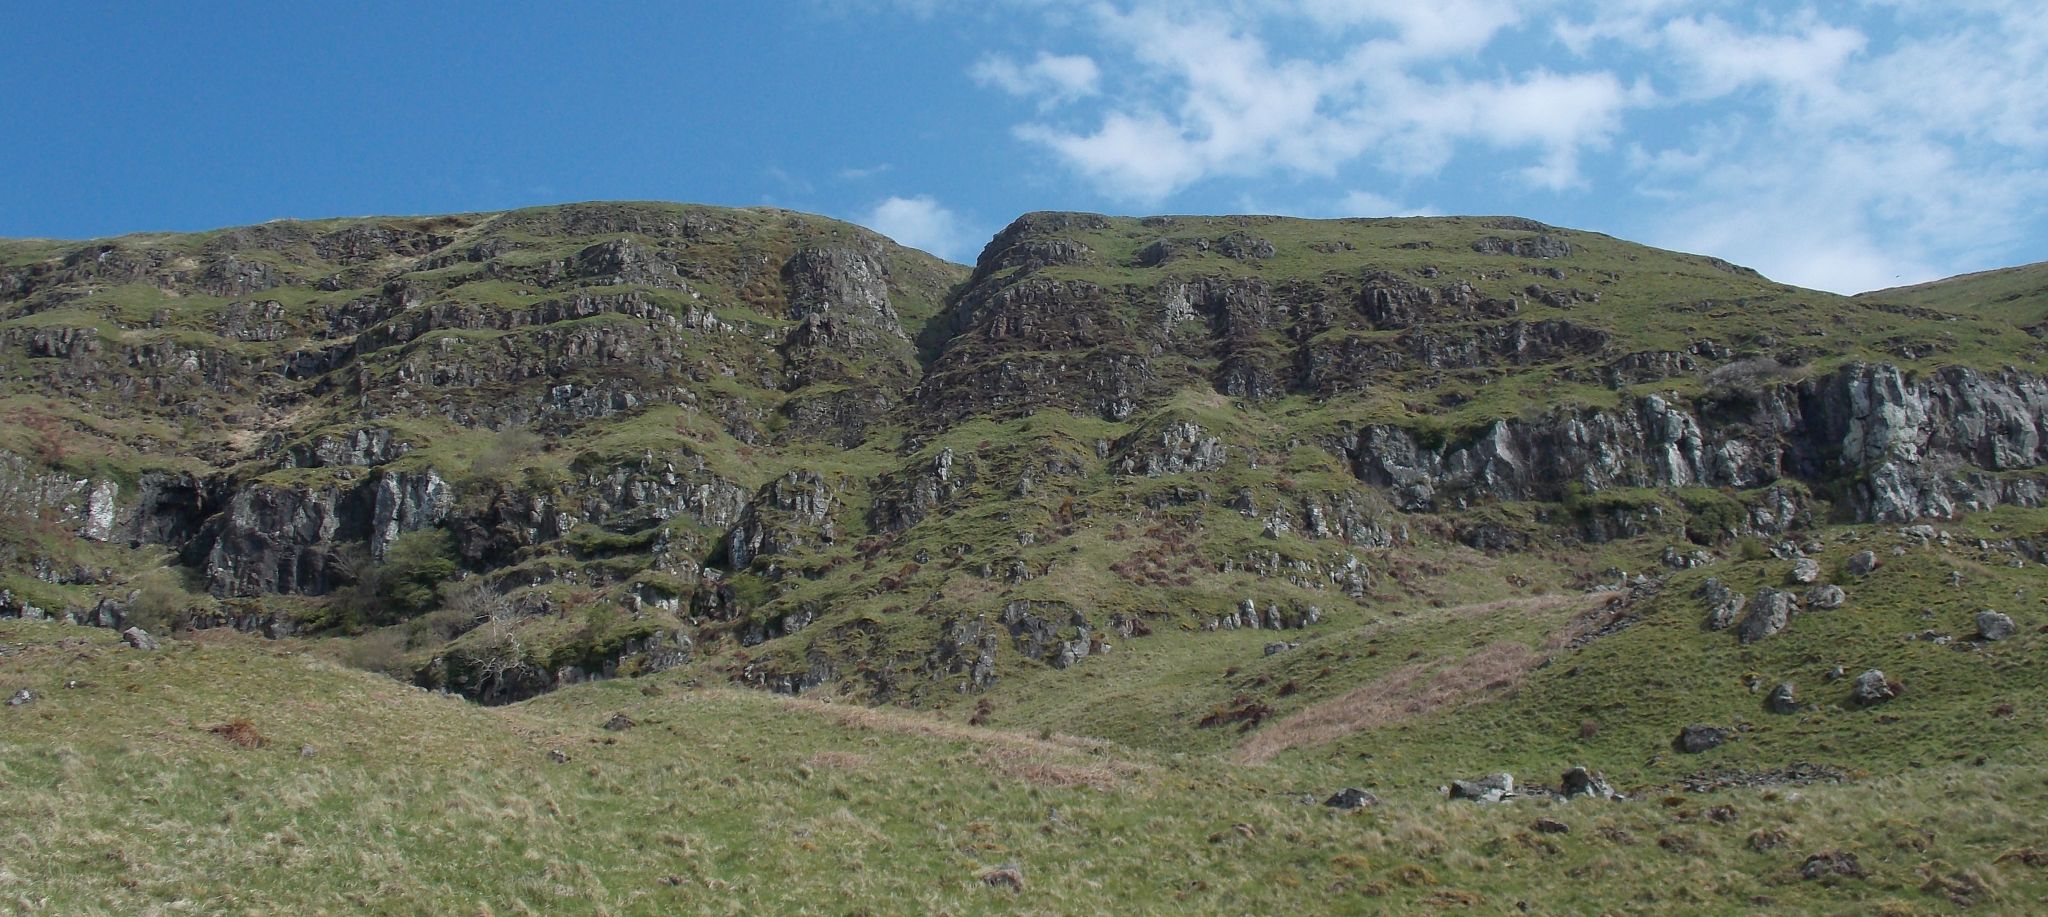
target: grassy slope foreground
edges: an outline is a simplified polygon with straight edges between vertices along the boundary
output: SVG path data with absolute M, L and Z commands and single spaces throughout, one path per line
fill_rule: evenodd
M 1271 765 L 1244 766 L 1054 734 L 995 731 L 921 714 L 684 686 L 674 676 L 576 686 L 518 706 L 485 709 L 319 661 L 292 644 L 228 636 L 177 642 L 154 654 L 126 648 L 104 631 L 15 623 L 0 625 L 0 682 L 40 697 L 6 711 L 0 753 L 0 901 L 24 913 L 285 912 L 451 913 L 1149 911 L 1196 912 L 1510 910 L 1562 913 L 1774 908 L 1837 913 L 1920 912 L 1973 903 L 2020 913 L 2048 901 L 2048 855 L 2026 841 L 2048 836 L 2048 775 L 2026 760 L 1981 766 L 1947 764 L 1845 785 L 1662 796 L 1626 803 L 1524 801 L 1489 807 L 1441 801 L 1433 792 L 1388 791 L 1383 806 L 1350 816 L 1301 800 L 1310 787 Z M 1863 878 L 1802 879 L 1801 864 L 1817 852 L 1852 853 Z M 1542 818 L 1570 829 L 1554 834 L 1533 827 Z M 620 714 L 632 728 L 602 728 Z

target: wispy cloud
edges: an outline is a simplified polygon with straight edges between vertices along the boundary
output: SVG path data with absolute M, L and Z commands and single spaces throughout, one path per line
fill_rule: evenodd
M 1092 58 L 1079 55 L 1058 55 L 1042 52 L 1033 60 L 1021 64 L 1006 56 L 985 56 L 970 69 L 969 74 L 977 83 L 999 89 L 1011 95 L 1035 99 L 1045 107 L 1094 96 L 1097 92 L 1101 72 Z

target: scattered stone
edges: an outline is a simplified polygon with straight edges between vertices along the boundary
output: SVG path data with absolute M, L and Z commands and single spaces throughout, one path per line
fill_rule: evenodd
M 1948 579 L 1948 585 L 1952 588 L 1960 588 L 1964 583 L 1964 578 L 1961 570 L 1951 570 Z
M 1810 557 L 1801 557 L 1794 564 L 1790 576 L 1792 582 L 1801 585 L 1811 585 L 1818 581 L 1821 571 L 1818 562 Z
M 1930 629 L 1914 635 L 1907 635 L 1905 639 L 1909 641 L 1920 641 L 1945 646 L 1952 642 L 1952 637 L 1937 630 Z
M 1817 586 L 1807 592 L 1805 602 L 1806 608 L 1818 610 L 1834 610 L 1846 603 L 1846 592 L 1839 586 L 1830 584 Z
M 24 688 L 14 693 L 7 701 L 7 705 L 11 707 L 21 707 L 33 702 L 38 699 L 38 695 L 28 689 Z
M 121 637 L 130 647 L 144 651 L 155 651 L 160 648 L 159 643 L 146 631 L 138 627 L 131 627 L 121 632 Z
M 1325 806 L 1345 811 L 1358 810 L 1366 807 L 1378 805 L 1380 801 L 1374 794 L 1359 788 L 1348 787 L 1339 791 L 1324 802 Z
M 1796 687 L 1792 682 L 1783 682 L 1774 687 L 1766 699 L 1765 703 L 1766 709 L 1773 713 L 1782 714 L 1796 713 L 1799 708 Z
M 299 757 L 303 759 L 314 757 L 317 753 L 315 746 L 309 745 L 302 745 L 299 751 Z
M 1263 649 L 1265 656 L 1273 656 L 1286 651 L 1298 648 L 1299 644 L 1296 642 L 1278 642 L 1266 644 Z
M 551 749 L 548 753 L 548 758 L 552 763 L 561 764 L 567 764 L 570 760 L 569 756 L 561 748 Z
M 1837 681 L 1847 676 L 1844 666 L 1836 665 L 1829 670 L 1825 675 L 1825 679 L 1830 682 Z
M 1563 822 L 1548 818 L 1540 818 L 1531 824 L 1531 829 L 1537 833 L 1552 834 L 1566 834 L 1570 832 L 1570 827 Z
M 2017 631 L 2016 624 L 2009 616 L 1990 609 L 1985 609 L 1976 614 L 1975 621 L 1980 639 L 1993 642 L 2007 639 L 2015 635 Z
M 1860 705 L 1869 706 L 1883 703 L 1895 698 L 1899 692 L 1898 688 L 1888 682 L 1884 673 L 1877 669 L 1870 669 L 1856 677 L 1852 689 L 1852 699 Z
M 1502 772 L 1470 780 L 1455 780 L 1450 784 L 1449 793 L 1451 799 L 1469 799 L 1481 802 L 1499 802 L 1514 795 L 1514 779 L 1511 774 Z
M 1020 866 L 1014 864 L 1006 864 L 983 871 L 979 877 L 982 882 L 990 887 L 1005 888 L 1020 892 L 1024 889 L 1025 885 Z
M 1616 798 L 1617 794 L 1601 775 L 1592 772 L 1582 766 L 1575 766 L 1563 773 L 1561 778 L 1560 795 L 1567 800 L 1583 797 L 1606 799 Z
M 1840 769 L 1811 763 L 1796 763 L 1778 770 L 1732 770 L 1704 771 L 1688 775 L 1680 782 L 1686 791 L 1694 793 L 1715 792 L 1732 789 L 1757 789 L 1790 785 L 1797 786 L 1815 783 L 1842 783 L 1848 779 L 1848 774 Z M 1787 794 L 1787 800 L 1796 799 L 1796 794 Z
M 1794 599 L 1791 593 L 1767 587 L 1759 590 L 1751 601 L 1748 613 L 1737 627 L 1739 641 L 1748 644 L 1770 637 L 1780 632 L 1786 627 L 1795 608 Z
M 1845 564 L 1845 571 L 1855 576 L 1867 576 L 1880 566 L 1877 556 L 1872 550 L 1864 550 L 1850 556 Z
M 1800 873 L 1803 878 L 1809 880 L 1817 880 L 1831 877 L 1864 878 L 1867 874 L 1853 853 L 1841 851 L 1825 851 L 1808 857 L 1800 868 Z
M 616 713 L 605 721 L 602 728 L 608 731 L 617 732 L 631 729 L 637 725 L 636 721 L 621 713 Z
M 1722 745 L 1733 735 L 1733 731 L 1725 728 L 1702 724 L 1692 724 L 1683 728 L 1674 742 L 1674 747 L 1679 751 L 1689 754 L 1699 754 Z

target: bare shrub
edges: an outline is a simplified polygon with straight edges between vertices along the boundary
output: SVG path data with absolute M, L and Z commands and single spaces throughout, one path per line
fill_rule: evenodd
M 238 717 L 229 722 L 211 727 L 208 732 L 217 735 L 238 746 L 246 748 L 260 748 L 268 744 L 268 739 L 260 734 L 248 718 Z

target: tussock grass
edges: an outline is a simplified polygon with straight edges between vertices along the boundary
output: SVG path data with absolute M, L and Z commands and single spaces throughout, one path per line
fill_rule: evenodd
M 1001 909 L 1048 913 L 1428 912 L 1447 907 L 1554 913 L 1766 909 L 1806 912 L 1941 911 L 1969 903 L 1992 912 L 2028 912 L 2048 893 L 2048 869 L 2028 859 L 2048 829 L 2048 777 L 2028 763 L 1956 764 L 1875 777 L 1859 783 L 1691 794 L 1619 804 L 1452 804 L 1429 788 L 1383 785 L 1383 805 L 1352 816 L 1311 804 L 1345 776 L 1289 754 L 1253 768 L 1204 755 L 1163 754 L 1085 738 L 972 727 L 928 714 L 684 687 L 672 679 L 580 685 L 525 704 L 481 709 L 253 640 L 174 641 L 156 655 L 123 649 L 103 632 L 13 623 L 0 625 L 0 673 L 45 695 L 33 705 L 0 711 L 0 910 L 73 914 L 204 911 L 544 913 L 983 912 Z M 1802 880 L 1800 862 L 1823 849 L 1855 853 L 1866 879 Z M 205 731 L 240 715 L 274 741 L 263 747 L 239 747 Z M 988 884 L 980 877 L 1014 865 L 1022 888 Z M 1569 834 L 1534 833 L 1539 816 L 1567 824 Z M 601 726 L 615 712 L 639 724 L 616 733 Z

